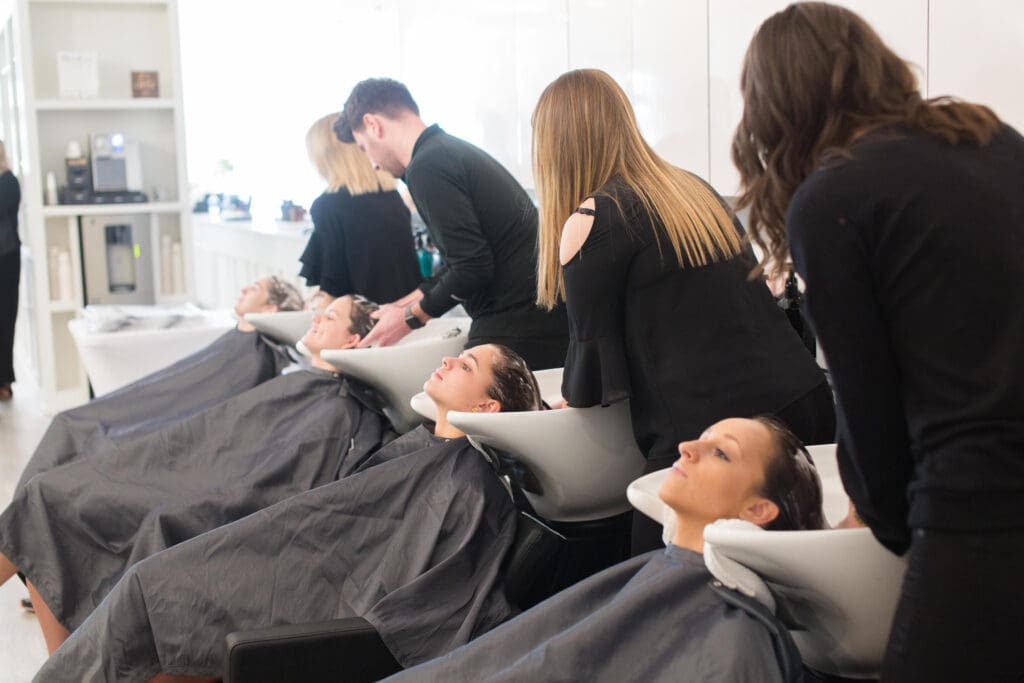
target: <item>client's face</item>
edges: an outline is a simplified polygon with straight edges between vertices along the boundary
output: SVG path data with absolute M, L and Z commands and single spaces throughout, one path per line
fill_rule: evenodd
M 351 341 L 357 336 L 350 333 L 352 301 L 351 297 L 346 296 L 334 300 L 322 313 L 314 315 L 312 325 L 302 340 L 305 345 L 312 353 L 317 354 L 323 350 L 340 349 L 351 346 Z
M 270 312 L 278 308 L 268 303 L 270 278 L 262 278 L 241 289 L 240 296 L 236 303 L 234 310 L 239 317 L 243 317 L 247 313 Z
M 772 452 L 772 438 L 768 429 L 759 422 L 747 419 L 731 418 L 712 425 L 696 440 L 679 443 L 680 456 L 671 469 L 659 492 L 660 498 L 678 514 L 705 523 L 725 518 L 744 518 L 743 513 L 753 500 L 760 498 L 757 493 L 764 479 L 765 470 Z
M 493 381 L 492 367 L 496 352 L 492 345 L 481 345 L 464 351 L 459 357 L 445 357 L 441 364 L 424 384 L 424 390 L 436 404 L 449 410 L 471 412 L 475 408 L 479 409 L 489 402 L 493 403 L 487 392 Z

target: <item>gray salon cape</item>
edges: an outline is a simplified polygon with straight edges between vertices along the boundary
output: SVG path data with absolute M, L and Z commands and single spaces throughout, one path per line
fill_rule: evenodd
M 318 369 L 285 374 L 165 428 L 113 442 L 108 440 L 88 457 L 40 473 L 28 481 L 0 517 L 0 549 L 36 588 L 57 619 L 71 631 L 79 626 L 132 564 L 146 557 L 294 495 L 330 483 L 352 471 L 379 447 L 384 421 L 359 385 Z
M 788 632 L 761 604 L 715 584 L 699 553 L 673 546 L 625 561 L 563 591 L 449 655 L 393 676 L 388 683 L 421 682 L 597 682 L 618 683 L 633 681 L 674 683 L 707 681 L 764 683 L 802 681 L 800 660 Z
M 97 434 L 116 441 L 131 435 L 150 432 L 194 414 L 248 390 L 277 375 L 289 361 L 283 350 L 257 333 L 232 329 L 199 351 L 141 379 L 83 405 L 60 413 L 54 418 L 25 468 L 17 485 L 19 490 L 33 475 L 87 455 L 89 440 Z
M 143 681 L 160 671 L 175 675 L 222 675 L 227 633 L 267 626 L 361 616 L 374 625 L 399 663 L 409 666 L 443 654 L 507 619 L 514 612 L 505 599 L 500 566 L 515 537 L 516 511 L 506 490 L 485 459 L 463 439 L 439 440 L 421 427 L 382 447 L 358 472 L 336 482 L 296 496 L 148 558 L 132 567 L 97 609 L 46 662 L 35 680 L 67 683 Z

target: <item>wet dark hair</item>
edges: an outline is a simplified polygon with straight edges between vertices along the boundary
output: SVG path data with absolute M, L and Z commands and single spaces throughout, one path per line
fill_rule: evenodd
M 267 291 L 267 300 L 268 304 L 276 306 L 279 311 L 294 311 L 301 310 L 303 306 L 303 299 L 298 289 L 293 285 L 280 277 L 272 275 L 267 277 L 268 282 Z
M 379 309 L 379 305 L 360 295 L 354 294 L 349 296 L 352 300 L 349 332 L 353 334 L 357 334 L 365 338 L 373 328 L 376 322 L 370 315 Z
M 492 364 L 493 381 L 487 392 L 490 397 L 500 403 L 502 412 L 516 412 L 540 410 L 543 405 L 538 384 L 532 372 L 528 367 L 526 361 L 510 348 L 499 344 L 491 344 L 497 351 Z
M 787 427 L 774 417 L 762 415 L 752 418 L 768 429 L 771 435 L 774 451 L 765 469 L 764 478 L 759 494 L 775 503 L 779 510 L 779 515 L 771 522 L 763 527 L 767 530 L 782 531 L 823 529 L 827 527 L 823 511 L 823 497 L 820 479 L 809 454 L 801 440 Z
M 389 78 L 372 78 L 361 81 L 354 87 L 345 103 L 341 113 L 333 124 L 335 134 L 341 142 L 354 143 L 352 131 L 363 129 L 363 116 L 368 113 L 379 113 L 393 119 L 406 110 L 418 115 L 419 109 L 406 86 L 400 82 Z

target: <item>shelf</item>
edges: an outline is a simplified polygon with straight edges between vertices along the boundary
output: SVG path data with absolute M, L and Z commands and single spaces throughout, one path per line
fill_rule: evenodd
M 48 98 L 46 99 L 37 99 L 35 105 L 36 111 L 126 111 L 149 110 L 173 110 L 176 102 L 174 98 L 116 98 L 72 99 Z
M 91 204 L 44 206 L 41 213 L 45 217 L 63 217 L 109 215 L 149 214 L 158 213 L 176 213 L 183 210 L 183 204 L 178 202 L 146 202 L 142 203 L 104 204 Z

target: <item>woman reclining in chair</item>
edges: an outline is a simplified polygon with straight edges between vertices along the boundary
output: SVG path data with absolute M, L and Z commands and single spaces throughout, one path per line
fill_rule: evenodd
M 525 681 L 666 681 L 764 682 L 802 680 L 800 660 L 785 628 L 760 603 L 720 586 L 705 567 L 703 528 L 718 519 L 739 518 L 771 530 L 824 529 L 820 480 L 802 445 L 787 429 L 769 418 L 725 419 L 708 428 L 698 440 L 679 444 L 679 456 L 659 495 L 676 514 L 675 532 L 668 547 L 621 563 L 558 594 L 475 641 L 445 656 L 392 677 L 388 682 Z
M 237 328 L 227 332 L 204 348 L 158 371 L 81 406 L 59 413 L 53 420 L 26 466 L 17 485 L 17 491 L 36 474 L 86 456 L 90 439 L 97 433 L 116 441 L 157 430 L 240 394 L 276 376 L 289 361 L 282 351 L 259 335 L 243 318 L 248 313 L 300 310 L 303 304 L 297 288 L 275 276 L 260 278 L 243 289 L 234 309 L 239 321 Z
M 36 680 L 54 682 L 169 680 L 158 672 L 178 676 L 217 676 L 223 669 L 225 635 L 234 631 L 275 625 L 360 616 L 374 625 L 397 660 L 406 667 L 439 656 L 506 620 L 514 611 L 506 601 L 499 569 L 515 535 L 516 510 L 508 493 L 488 462 L 447 419 L 448 411 L 496 412 L 540 409 L 539 389 L 524 361 L 503 346 L 482 345 L 445 360 L 424 385 L 439 410 L 433 435 L 423 426 L 382 447 L 361 469 L 347 478 L 294 497 L 141 561 L 129 570 L 92 615 L 44 665 Z
M 376 307 L 367 301 L 344 297 L 334 301 L 322 315 L 316 316 L 303 341 L 313 354 L 313 368 L 283 375 L 160 430 L 115 441 L 96 433 L 89 456 L 35 475 L 20 489 L 0 518 L 0 583 L 19 571 L 24 575 L 50 651 L 79 626 L 132 564 L 157 552 L 301 492 L 330 483 L 356 469 L 380 444 L 384 422 L 368 389 L 339 376 L 318 355 L 324 349 L 353 348 L 373 325 L 370 315 Z

